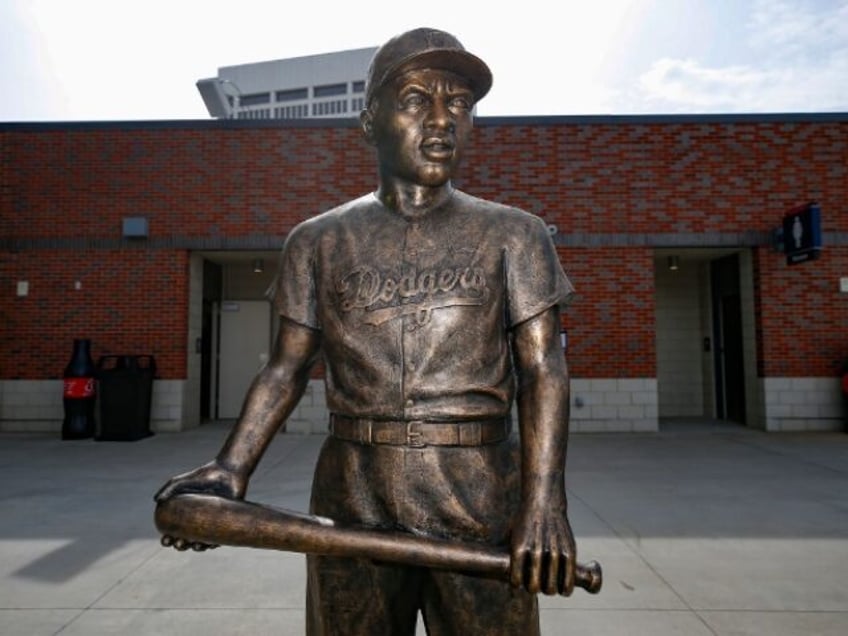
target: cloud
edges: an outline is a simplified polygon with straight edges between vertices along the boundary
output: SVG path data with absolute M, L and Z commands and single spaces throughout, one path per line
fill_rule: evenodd
M 772 51 L 782 57 L 799 55 L 807 56 L 821 49 L 830 49 L 844 46 L 848 38 L 848 2 L 826 3 L 832 6 L 816 11 L 808 3 L 767 0 L 756 0 L 749 24 L 751 33 L 749 38 L 752 46 L 762 51 Z
M 679 60 L 664 58 L 653 63 L 650 69 L 639 78 L 639 86 L 648 99 L 711 108 L 727 106 L 739 100 L 740 96 L 754 93 L 759 88 L 768 84 L 768 73 L 744 66 L 735 66 L 720 68 L 703 67 L 693 60 Z
M 777 68 L 757 68 L 749 66 L 735 66 L 716 68 L 705 67 L 692 60 L 663 59 L 654 63 L 650 69 L 639 78 L 639 90 L 646 106 L 663 106 L 676 112 L 698 110 L 702 112 L 756 112 L 825 111 L 848 110 L 848 50 L 838 55 L 833 55 L 825 66 L 813 67 L 801 66 Z
M 694 59 L 663 58 L 654 62 L 639 78 L 634 97 L 638 110 L 660 112 L 742 112 L 843 111 L 848 109 L 848 2 L 818 10 L 798 2 L 773 2 L 757 1 L 754 6 L 748 26 L 748 42 L 753 62 L 723 66 L 707 66 Z

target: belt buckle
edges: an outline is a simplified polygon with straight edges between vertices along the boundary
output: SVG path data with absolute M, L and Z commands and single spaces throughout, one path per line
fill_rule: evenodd
M 415 420 L 417 421 L 408 421 L 406 427 L 406 445 L 411 448 L 423 448 L 427 445 L 423 440 L 423 432 L 418 428 L 423 422 Z

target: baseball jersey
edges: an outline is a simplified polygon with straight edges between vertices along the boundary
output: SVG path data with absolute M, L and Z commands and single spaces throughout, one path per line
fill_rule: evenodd
M 544 223 L 537 216 L 455 191 L 443 205 L 411 220 L 385 207 L 373 193 L 301 223 L 290 233 L 283 247 L 278 274 L 270 292 L 280 315 L 320 332 L 325 361 L 328 409 L 338 414 L 379 419 L 456 421 L 502 417 L 509 412 L 515 391 L 509 331 L 512 327 L 557 305 L 566 305 L 574 289 L 563 271 Z

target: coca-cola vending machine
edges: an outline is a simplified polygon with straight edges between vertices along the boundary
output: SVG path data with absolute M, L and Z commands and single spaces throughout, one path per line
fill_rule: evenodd
M 62 440 L 69 440 L 90 438 L 94 436 L 95 428 L 96 374 L 96 368 L 91 355 L 91 341 L 87 339 L 75 339 L 72 356 L 64 371 L 63 390 L 64 416 L 62 431 Z

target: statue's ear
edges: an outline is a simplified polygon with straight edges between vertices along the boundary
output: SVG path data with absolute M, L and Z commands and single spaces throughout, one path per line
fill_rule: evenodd
M 360 116 L 360 123 L 362 132 L 366 142 L 371 145 L 375 144 L 373 117 L 372 113 L 367 109 L 361 111 Z

